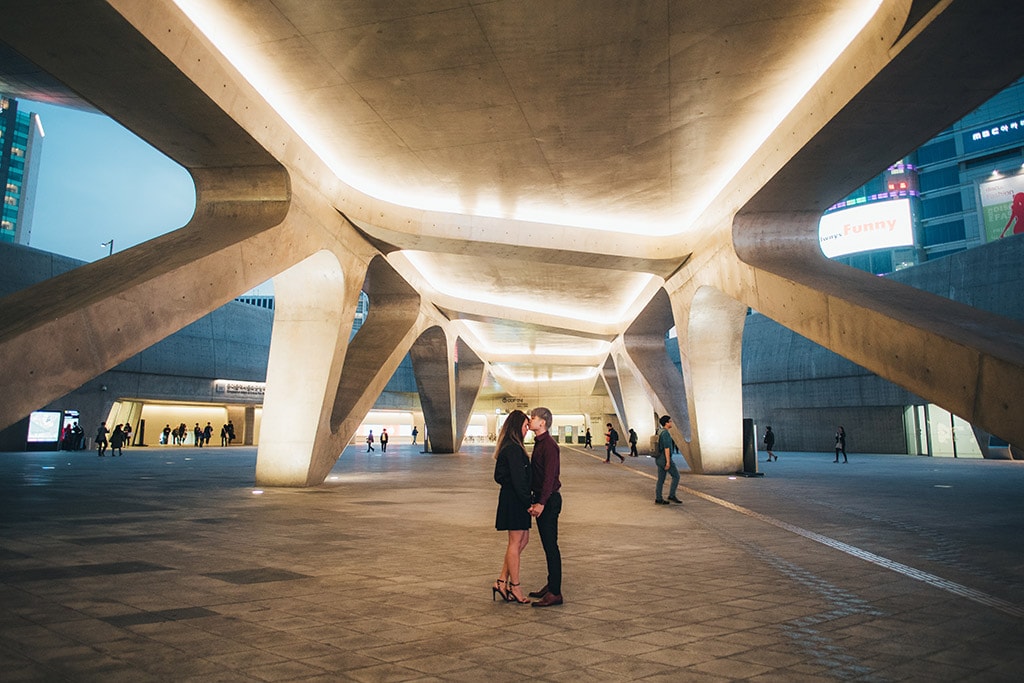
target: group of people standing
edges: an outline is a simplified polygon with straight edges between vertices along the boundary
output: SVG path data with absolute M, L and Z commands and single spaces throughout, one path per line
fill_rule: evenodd
M 561 557 L 558 542 L 558 519 L 562 506 L 560 475 L 560 449 L 549 433 L 553 418 L 550 409 L 538 406 L 528 414 L 516 409 L 509 414 L 500 431 L 495 452 L 494 480 L 500 485 L 495 527 L 508 532 L 508 542 L 500 573 L 492 587 L 492 599 L 500 596 L 504 601 L 541 607 L 563 605 Z M 521 554 L 528 544 L 530 529 L 535 518 L 546 558 L 547 582 L 543 587 L 528 594 L 533 602 L 523 595 L 520 585 Z M 528 457 L 524 439 L 530 430 L 535 434 L 532 455 Z

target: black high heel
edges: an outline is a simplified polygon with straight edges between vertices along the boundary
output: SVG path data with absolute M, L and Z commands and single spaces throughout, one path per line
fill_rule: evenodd
M 515 584 L 507 583 L 508 589 L 507 593 L 506 600 L 510 602 L 515 602 L 521 604 L 528 604 L 529 600 L 525 598 L 521 599 L 514 595 L 511 588 L 520 586 L 519 582 Z
M 500 585 L 507 582 L 498 578 L 495 582 L 496 585 L 492 586 L 492 601 L 496 600 L 495 599 L 495 594 L 500 595 L 506 602 L 510 601 L 509 594 L 501 589 Z

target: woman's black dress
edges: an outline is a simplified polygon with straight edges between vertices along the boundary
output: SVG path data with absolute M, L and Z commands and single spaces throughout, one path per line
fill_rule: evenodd
M 495 526 L 497 530 L 529 530 L 533 521 L 527 510 L 531 504 L 530 477 L 530 462 L 524 450 L 514 443 L 508 443 L 499 452 L 495 464 L 494 479 L 501 487 L 499 495 Z

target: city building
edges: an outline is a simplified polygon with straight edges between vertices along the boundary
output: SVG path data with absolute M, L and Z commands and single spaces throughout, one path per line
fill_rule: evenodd
M 1014 197 L 1024 192 L 1024 79 L 1016 81 L 826 211 L 820 231 L 824 253 L 838 261 L 875 274 L 888 273 L 1024 232 L 1024 220 L 1014 220 Z M 850 230 L 841 235 L 844 226 Z
M 41 121 L 36 114 L 20 110 L 18 100 L 0 93 L 0 181 L 4 188 L 4 199 L 0 219 L 0 241 L 26 244 L 30 242 L 34 199 L 44 133 Z

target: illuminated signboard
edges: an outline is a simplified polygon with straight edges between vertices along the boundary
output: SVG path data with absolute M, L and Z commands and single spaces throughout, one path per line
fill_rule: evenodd
M 32 443 L 49 442 L 56 442 L 60 440 L 60 433 L 62 413 L 57 411 L 36 411 L 30 414 L 27 441 Z
M 913 245 L 913 230 L 909 198 L 899 200 L 869 203 L 824 215 L 819 222 L 819 243 L 824 254 L 830 258 L 860 252 Z
M 264 382 L 254 382 L 217 379 L 214 383 L 214 388 L 216 393 L 224 394 L 229 396 L 261 398 L 264 396 L 266 385 Z
M 985 127 L 968 131 L 961 135 L 964 152 L 968 154 L 995 147 L 1019 143 L 1024 140 L 1024 117 L 1016 116 L 1016 117 L 998 122 Z
M 1013 202 L 1015 195 L 1024 193 L 1024 177 L 1017 175 L 981 183 L 979 187 L 980 199 L 985 236 L 987 242 L 995 241 L 1001 237 L 1024 232 L 1024 217 L 1020 217 L 1011 224 Z

